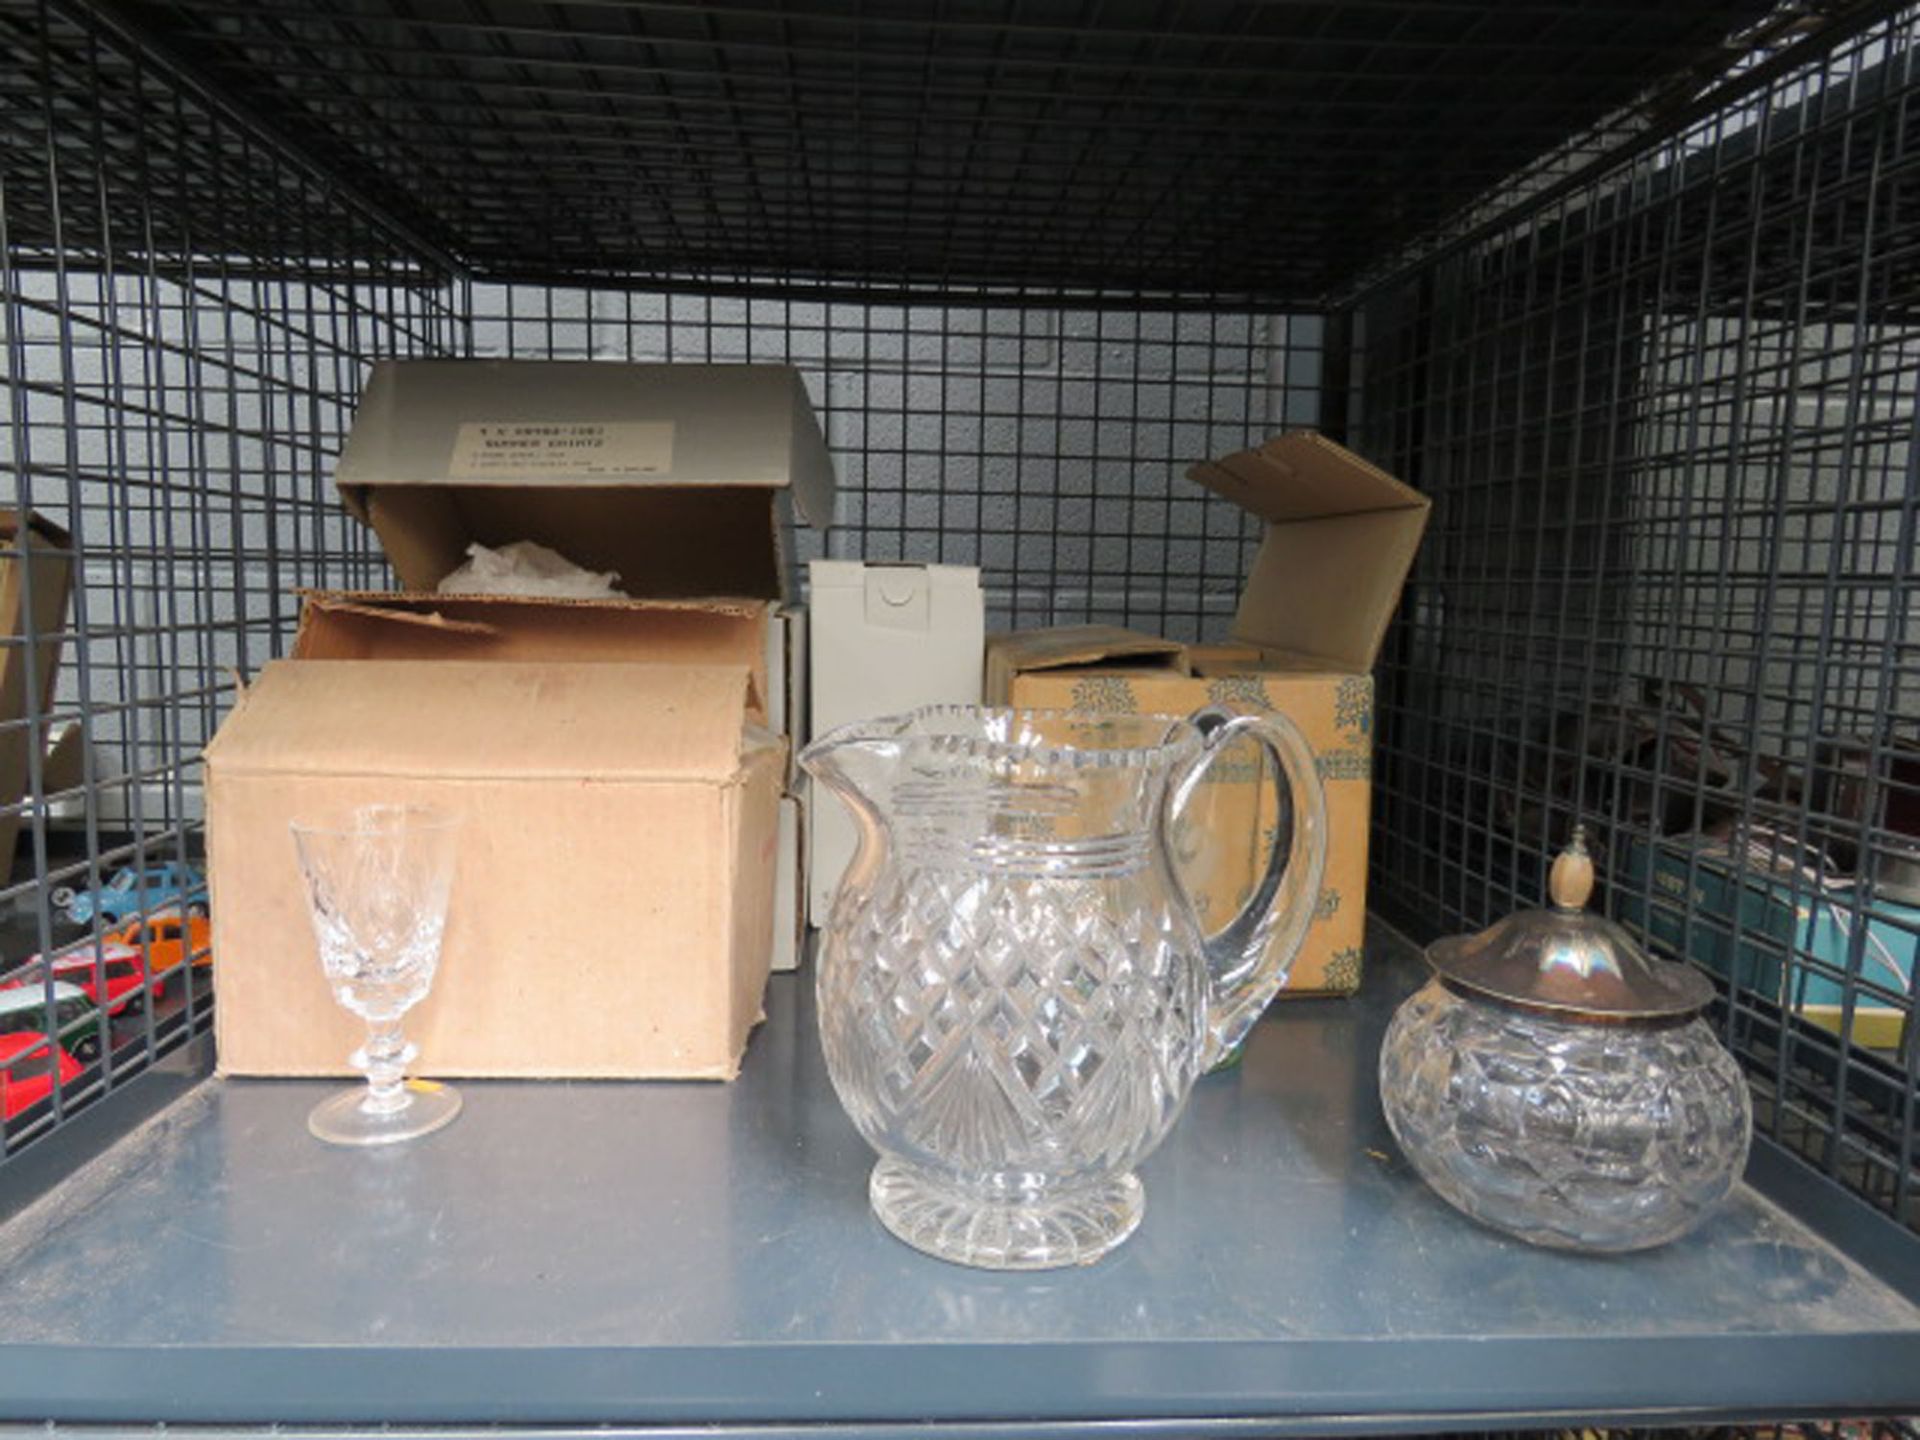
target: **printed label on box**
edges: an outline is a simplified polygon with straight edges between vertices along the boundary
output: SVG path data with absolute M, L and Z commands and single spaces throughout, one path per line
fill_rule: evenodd
M 530 477 L 593 477 L 671 472 L 674 426 L 672 422 L 527 422 L 472 422 L 460 425 L 447 472 L 451 478 Z

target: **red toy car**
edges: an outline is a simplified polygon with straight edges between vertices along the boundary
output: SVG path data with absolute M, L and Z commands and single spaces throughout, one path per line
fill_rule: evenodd
M 98 984 L 93 950 L 85 949 L 58 957 L 53 963 L 54 980 L 76 986 L 109 1015 L 118 1015 L 138 998 L 143 980 L 141 952 L 136 948 L 110 940 L 101 946 L 105 982 L 103 995 Z M 0 981 L 0 989 L 44 985 L 46 979 L 40 959 L 37 955 Z M 164 986 L 161 981 L 155 985 L 156 994 Z
M 61 1084 L 69 1084 L 82 1074 L 82 1066 L 64 1049 L 52 1043 L 46 1035 L 36 1032 L 17 1032 L 0 1036 L 0 1118 L 10 1119 L 51 1095 L 56 1064 Z

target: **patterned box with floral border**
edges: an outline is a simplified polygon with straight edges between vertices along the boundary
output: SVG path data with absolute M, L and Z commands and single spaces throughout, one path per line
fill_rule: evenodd
M 1014 673 L 1005 694 L 988 697 L 1001 703 L 1099 713 L 1185 714 L 1209 704 L 1282 713 L 1300 727 L 1315 752 L 1326 788 L 1329 826 L 1328 862 L 1318 910 L 1289 978 L 1286 994 L 1350 994 L 1360 983 L 1370 790 L 1371 677 L 1278 671 L 1205 675 L 1056 668 Z M 1176 864 L 1209 930 L 1225 924 L 1252 890 L 1274 838 L 1276 791 L 1263 774 L 1264 754 L 1249 739 L 1222 753 L 1174 829 Z M 991 642 L 1009 650 L 1026 637 L 1018 635 Z M 1206 666 L 1205 651 L 1196 651 L 1193 663 Z
M 1266 536 L 1245 587 L 1230 644 L 1187 647 L 1111 627 L 1023 631 L 988 639 L 987 702 L 1103 713 L 1188 713 L 1209 704 L 1285 715 L 1301 729 L 1315 753 L 1328 800 L 1328 863 L 1317 912 L 1283 995 L 1350 994 L 1359 987 L 1364 934 L 1372 759 L 1373 663 L 1425 526 L 1429 509 L 1424 497 L 1336 444 L 1310 432 L 1292 432 L 1258 448 L 1192 467 L 1189 476 L 1265 519 Z M 1228 921 L 1253 889 L 1274 840 L 1277 802 L 1259 749 L 1247 740 L 1221 756 L 1176 828 L 1176 862 L 1209 928 Z

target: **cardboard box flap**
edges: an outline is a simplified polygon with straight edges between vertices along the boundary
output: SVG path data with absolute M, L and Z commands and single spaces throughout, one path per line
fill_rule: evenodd
M 1323 674 L 1328 668 L 1325 658 L 1274 648 L 1263 649 L 1249 646 L 1222 646 L 1218 647 L 1194 647 L 1191 656 L 1193 676 L 1203 679 L 1256 675 Z
M 366 661 L 282 660 L 267 665 L 206 748 L 207 764 L 229 775 L 266 773 L 430 777 L 496 777 L 727 782 L 740 774 L 759 752 L 785 744 L 750 721 L 750 672 L 743 666 L 467 662 L 450 660 L 430 665 Z
M 1188 469 L 1189 478 L 1272 524 L 1319 520 L 1354 513 L 1410 508 L 1424 511 L 1430 503 L 1425 496 L 1359 456 L 1313 431 L 1295 430 L 1276 437 L 1257 448 L 1197 463 Z
M 991 643 L 1010 658 L 1016 669 L 1022 672 L 1066 668 L 1123 659 L 1140 664 L 1163 663 L 1170 669 L 1180 670 L 1185 647 L 1180 643 L 1109 625 L 1075 625 L 1023 631 L 993 637 Z
M 371 590 L 325 590 L 297 586 L 293 593 L 311 605 L 332 610 L 359 610 L 386 616 L 404 612 L 433 623 L 480 630 L 490 628 L 486 621 L 449 621 L 441 611 L 471 607 L 482 614 L 490 607 L 499 607 L 500 614 L 552 607 L 561 610 L 630 613 L 704 613 L 752 620 L 765 615 L 772 605 L 766 601 L 734 598 L 577 598 Z
M 1318 658 L 1335 667 L 1363 674 L 1373 666 L 1425 528 L 1427 512 L 1423 509 L 1343 516 L 1324 521 L 1270 527 L 1250 573 L 1233 629 L 1235 638 L 1266 650 Z
M 394 593 L 302 591 L 305 602 L 291 655 L 302 660 L 533 662 L 743 665 L 751 673 L 749 712 L 755 721 L 766 721 L 770 686 L 782 680 L 768 675 L 768 601 L 714 601 L 554 600 L 506 596 L 447 596 Z
M 784 590 L 778 531 L 784 500 L 816 527 L 831 523 L 834 489 L 831 460 L 798 371 L 789 366 L 634 364 L 582 361 L 434 361 L 386 361 L 374 367 L 335 474 L 347 508 L 372 526 L 405 588 L 429 592 L 465 559 L 470 542 L 497 547 L 523 538 L 545 544 L 587 569 L 617 571 L 628 594 L 652 596 L 737 594 L 776 599 Z
M 1153 669 L 1177 676 L 1190 673 L 1184 644 L 1109 625 L 1075 625 L 1002 633 L 987 638 L 984 694 L 989 704 L 1005 703 L 1014 675 L 1095 666 Z
M 444 613 L 442 607 L 398 608 L 377 603 L 382 597 L 375 595 L 356 596 L 302 590 L 297 592 L 304 600 L 300 634 L 305 635 L 317 615 L 340 615 L 372 620 L 382 623 L 401 623 L 430 631 L 484 637 L 498 636 L 499 627 L 484 621 L 452 618 Z M 297 636 L 294 654 L 300 656 L 300 641 Z
M 25 530 L 41 547 L 64 551 L 72 550 L 72 541 L 69 532 L 38 512 L 31 512 L 25 518 Z M 18 551 L 23 519 L 17 509 L 0 511 L 0 549 Z
M 1426 526 L 1431 505 L 1427 498 L 1343 447 L 1312 432 L 1294 430 L 1253 449 L 1194 465 L 1187 474 L 1194 480 L 1266 520 L 1265 536 L 1243 591 L 1232 634 L 1235 640 L 1267 651 L 1314 658 L 1333 668 L 1362 673 L 1372 668 Z

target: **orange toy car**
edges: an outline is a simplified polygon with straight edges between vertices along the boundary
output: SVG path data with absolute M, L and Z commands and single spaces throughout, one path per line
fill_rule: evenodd
M 104 937 L 106 942 L 124 945 L 137 951 L 145 945 L 151 974 L 157 976 L 170 972 L 190 957 L 195 967 L 211 966 L 210 922 L 205 915 L 190 914 L 183 917 L 176 909 L 138 919 Z

